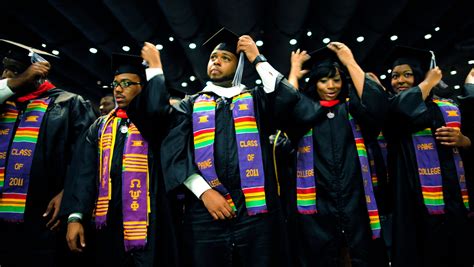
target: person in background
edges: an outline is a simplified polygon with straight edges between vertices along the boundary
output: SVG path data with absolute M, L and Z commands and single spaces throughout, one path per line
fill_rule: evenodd
M 64 254 L 60 252 L 65 240 L 56 230 L 59 223 L 58 217 L 66 175 L 69 170 L 73 152 L 78 147 L 78 138 L 89 126 L 95 118 L 91 105 L 80 96 L 57 88 L 46 78 L 52 65 L 43 58 L 52 59 L 54 56 L 47 53 L 12 41 L 0 40 L 0 46 L 4 51 L 2 80 L 0 80 L 0 251 L 0 266 L 33 266 L 40 263 L 44 266 L 64 265 Z
M 464 134 L 465 127 L 461 122 L 461 117 L 464 113 L 462 106 L 458 107 L 452 101 L 434 96 L 432 90 L 440 83 L 442 76 L 441 70 L 433 65 L 433 57 L 430 51 L 408 47 L 396 46 L 389 57 L 392 64 L 389 111 L 383 132 L 388 144 L 388 170 L 394 189 L 392 266 L 472 266 L 472 228 L 468 223 L 469 202 L 463 161 L 458 151 L 470 149 L 472 140 Z
M 74 186 L 68 186 L 71 190 L 66 192 L 62 213 L 68 215 L 67 243 L 72 251 L 81 252 L 87 248 L 87 239 L 84 233 L 84 227 L 92 220 L 96 228 L 96 260 L 98 266 L 178 266 L 177 249 L 170 207 L 164 190 L 163 179 L 159 159 L 153 152 L 152 145 L 146 141 L 132 119 L 128 115 L 128 107 L 135 97 L 143 90 L 158 91 L 165 90 L 163 74 L 160 56 L 155 46 L 150 43 L 145 43 L 141 56 L 112 54 L 112 68 L 114 75 L 112 86 L 117 106 L 113 111 L 95 121 L 81 139 L 81 148 L 76 151 L 72 168 L 76 171 L 69 180 Z M 156 104 L 164 106 L 163 112 L 154 119 L 159 120 L 167 116 L 168 98 L 167 92 L 162 92 L 163 97 Z M 160 127 L 160 133 L 162 137 L 166 134 L 167 127 Z M 143 59 L 147 62 L 149 67 L 145 70 Z

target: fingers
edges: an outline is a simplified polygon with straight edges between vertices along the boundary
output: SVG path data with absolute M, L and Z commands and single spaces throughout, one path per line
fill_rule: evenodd
M 54 205 L 54 201 L 50 201 L 44 214 L 43 213 L 43 217 L 44 217 L 48 216 L 51 211 L 52 210 Z
M 55 222 L 59 212 L 59 207 L 56 207 L 54 204 L 53 206 L 54 210 L 53 214 L 50 219 L 46 225 L 46 227 L 50 228 L 49 227 L 54 223 L 54 224 L 50 229 L 52 230 L 58 225 L 59 221 Z
M 50 230 L 53 231 L 57 229 L 60 224 L 61 221 L 59 220 L 57 220 L 51 228 L 50 226 Z
M 80 231 L 79 234 L 79 238 L 80 244 L 82 248 L 85 248 L 86 246 L 84 231 Z

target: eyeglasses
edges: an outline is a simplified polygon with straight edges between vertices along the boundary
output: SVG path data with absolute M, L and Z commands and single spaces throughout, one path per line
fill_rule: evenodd
M 134 82 L 127 80 L 121 80 L 120 82 L 114 81 L 111 84 L 112 89 L 114 89 L 118 86 L 120 85 L 123 89 L 127 88 L 133 85 L 139 85 L 142 83 L 138 82 Z

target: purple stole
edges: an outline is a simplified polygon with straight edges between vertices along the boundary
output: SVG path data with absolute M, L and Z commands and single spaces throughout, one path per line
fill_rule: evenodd
M 148 162 L 148 144 L 143 138 L 133 123 L 128 126 L 122 160 L 122 207 L 125 251 L 129 251 L 137 249 L 143 249 L 147 241 L 148 215 L 150 212 L 149 183 Z M 118 126 L 122 120 L 114 115 L 116 111 L 112 111 L 106 118 L 100 128 L 99 135 L 99 175 L 100 179 L 99 188 L 99 193 L 95 213 L 95 220 L 96 228 L 100 229 L 106 225 L 106 221 L 109 203 L 111 196 L 111 186 L 110 169 Z
M 20 114 L 14 102 L 5 102 L 3 112 L 0 116 L 0 220 L 13 221 L 23 221 L 32 164 L 35 150 L 41 125 L 46 111 L 51 99 L 47 98 L 33 100 L 28 104 L 24 114 Z M 19 118 L 19 125 L 14 133 L 14 127 Z
M 422 191 L 423 201 L 427 209 L 429 214 L 444 214 L 444 200 L 442 184 L 442 176 L 436 143 L 430 128 L 428 128 L 413 134 L 412 138 L 415 151 L 419 177 Z M 461 124 L 461 120 L 458 107 L 448 101 L 436 99 L 432 101 L 439 106 L 447 127 L 451 127 L 460 128 Z M 465 180 L 463 164 L 457 148 L 453 148 L 453 154 L 463 202 L 466 208 L 469 209 L 469 202 Z
M 297 166 L 297 208 L 299 213 L 304 214 L 313 214 L 317 213 L 316 198 L 316 173 L 314 169 L 314 154 L 313 133 L 312 128 L 303 138 L 298 145 Z M 376 200 L 374 196 L 372 181 L 369 166 L 369 162 L 363 138 L 359 127 L 356 123 L 353 117 L 349 113 L 349 121 L 354 137 L 360 164 L 361 172 L 363 180 L 366 203 L 370 222 L 370 227 L 372 231 L 372 238 L 375 239 L 380 237 L 380 222 Z
M 266 202 L 265 198 L 263 161 L 261 151 L 260 138 L 256 122 L 254 111 L 253 99 L 251 93 L 243 93 L 234 97 L 231 104 L 236 137 L 241 183 L 241 187 L 244 194 L 247 211 L 249 215 L 254 215 L 267 212 Z M 215 129 L 215 113 L 216 103 L 214 97 L 206 94 L 201 94 L 196 100 L 193 107 L 193 137 L 194 143 L 195 161 L 202 175 L 209 185 L 221 193 L 227 200 L 231 207 L 235 210 L 236 208 L 229 193 L 219 180 L 215 168 L 214 151 Z
M 376 169 L 375 158 L 372 149 L 369 147 L 367 147 L 367 151 L 369 159 L 370 165 L 370 169 L 372 180 L 373 190 L 377 190 L 378 186 L 377 167 Z M 377 144 L 380 149 L 381 155 L 382 153 L 383 162 L 387 167 L 387 144 L 382 132 L 380 132 L 377 138 Z

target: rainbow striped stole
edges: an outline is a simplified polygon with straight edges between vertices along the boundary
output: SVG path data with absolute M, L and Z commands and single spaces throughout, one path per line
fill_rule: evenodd
M 19 116 L 19 112 L 14 102 L 6 102 L 4 105 L 4 111 L 0 116 L 0 215 L 0 219 L 11 221 L 23 221 L 29 183 L 31 168 L 40 128 L 45 114 L 51 100 L 50 98 L 33 99 L 27 106 L 24 114 L 20 117 L 20 121 L 15 132 L 14 126 Z M 12 147 L 9 149 L 10 141 Z
M 357 152 L 359 159 L 361 172 L 363 180 L 366 203 L 367 208 L 370 222 L 370 227 L 372 231 L 372 238 L 375 239 L 380 237 L 381 226 L 380 221 L 376 200 L 373 192 L 374 188 L 372 183 L 372 179 L 369 162 L 368 155 L 363 137 L 360 128 L 357 124 L 355 120 L 349 112 L 349 121 L 355 141 Z
M 138 130 L 133 123 L 129 124 L 122 159 L 122 208 L 124 233 L 124 241 L 125 251 L 145 248 L 147 240 L 148 216 L 151 211 L 150 206 L 149 183 L 148 148 L 148 144 L 143 138 Z M 96 227 L 99 229 L 106 226 L 106 221 L 109 204 L 111 197 L 111 181 L 110 174 L 111 162 L 116 139 L 118 125 L 120 125 L 121 118 L 115 117 L 115 110 L 107 116 L 101 125 L 99 132 L 99 193 L 96 206 Z
M 312 214 L 317 213 L 316 186 L 316 173 L 314 169 L 314 153 L 313 132 L 312 128 L 300 141 L 298 146 L 297 165 L 297 208 L 299 213 L 304 214 Z M 376 200 L 374 196 L 373 187 L 369 166 L 369 161 L 367 156 L 367 152 L 361 132 L 353 117 L 349 114 L 349 121 L 354 137 L 362 175 L 366 202 L 370 223 L 370 227 L 372 231 L 372 239 L 380 238 L 381 227 Z
M 195 158 L 194 160 L 202 175 L 209 185 L 223 195 L 233 210 L 237 210 L 229 192 L 219 180 L 215 168 L 214 150 L 215 130 L 215 113 L 216 103 L 213 97 L 206 94 L 202 94 L 195 100 L 193 107 L 193 134 Z
M 432 101 L 437 104 L 440 109 L 444 119 L 446 127 L 461 128 L 461 117 L 459 108 L 452 103 L 446 100 L 440 99 L 436 99 Z M 469 210 L 469 201 L 468 192 L 465 179 L 465 173 L 463 163 L 457 147 L 453 147 L 453 158 L 455 162 L 455 166 L 461 191 L 462 200 L 465 207 Z
M 312 129 L 307 133 L 306 133 L 300 141 L 298 145 L 297 158 L 297 175 L 296 179 L 297 185 L 297 208 L 299 213 L 304 214 L 313 214 L 317 213 L 317 208 L 316 203 L 317 199 L 316 194 L 316 177 L 314 169 L 314 158 L 313 131 Z
M 248 91 L 234 97 L 232 101 L 232 107 L 235 131 L 236 133 L 237 148 L 239 159 L 239 165 L 242 189 L 245 197 L 246 207 L 249 215 L 253 215 L 267 212 L 265 192 L 264 184 L 265 178 L 260 141 L 260 137 L 256 121 L 252 95 Z
M 231 105 L 235 130 L 242 190 L 244 194 L 247 211 L 249 215 L 254 215 L 267 212 L 265 196 L 263 163 L 261 151 L 259 131 L 256 122 L 252 97 L 250 93 L 246 92 L 234 97 Z M 202 94 L 195 100 L 193 111 L 193 126 L 195 157 L 195 161 L 201 173 L 208 183 L 225 197 L 233 209 L 237 209 L 228 192 L 218 179 L 214 164 L 215 116 L 216 103 L 213 96 Z

